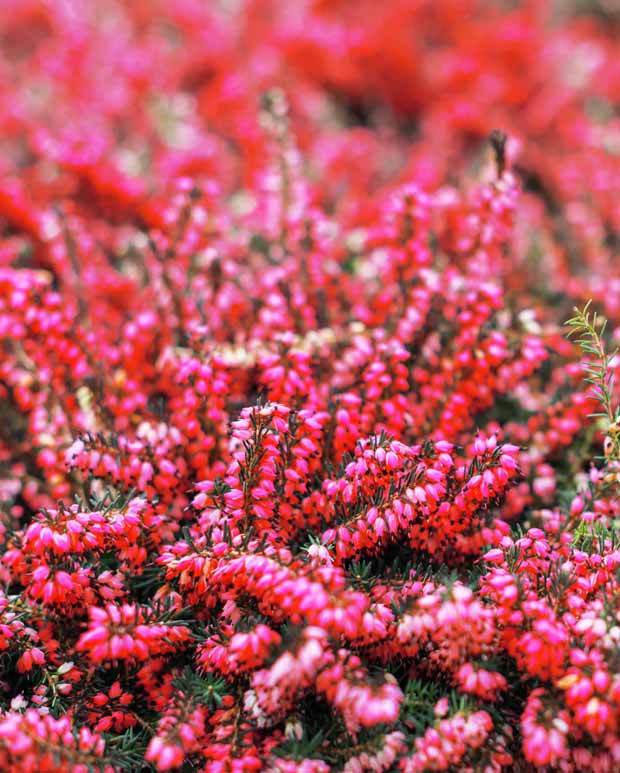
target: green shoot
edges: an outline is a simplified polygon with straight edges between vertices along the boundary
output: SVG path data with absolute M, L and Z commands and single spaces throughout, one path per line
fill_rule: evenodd
M 585 381 L 592 386 L 593 393 L 600 404 L 602 410 L 592 415 L 603 419 L 605 434 L 605 457 L 610 462 L 620 460 L 620 406 L 614 404 L 614 374 L 612 363 L 619 350 L 607 351 L 604 338 L 607 321 L 590 310 L 591 300 L 581 310 L 575 306 L 575 315 L 565 323 L 570 328 L 568 336 L 576 336 L 576 341 L 585 355 L 589 355 L 591 360 L 584 364 Z

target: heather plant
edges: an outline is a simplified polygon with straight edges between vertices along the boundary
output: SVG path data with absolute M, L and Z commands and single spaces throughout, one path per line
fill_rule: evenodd
M 612 772 L 620 767 L 620 393 L 620 280 L 618 274 L 618 14 L 607 4 L 441 0 L 180 2 L 6 0 L 0 14 L 0 679 L 0 769 L 8 771 L 316 771 L 547 770 Z
M 591 362 L 584 365 L 587 376 L 585 380 L 592 386 L 596 397 L 600 405 L 600 412 L 593 414 L 603 420 L 602 430 L 605 434 L 604 447 L 604 455 L 610 468 L 610 478 L 608 482 L 613 482 L 613 475 L 616 463 L 620 461 L 620 405 L 614 405 L 614 387 L 615 375 L 614 366 L 619 351 L 617 347 L 612 353 L 607 352 L 603 338 L 607 324 L 606 320 L 601 320 L 595 312 L 592 316 L 589 311 L 590 301 L 582 310 L 575 308 L 575 316 L 565 323 L 570 327 L 570 334 L 582 336 L 577 340 L 584 354 L 591 356 Z

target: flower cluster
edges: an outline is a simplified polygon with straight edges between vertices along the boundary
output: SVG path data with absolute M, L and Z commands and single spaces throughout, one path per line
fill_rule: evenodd
M 616 266 L 620 249 L 620 14 L 604 0 L 506 3 L 483 0 L 238 0 L 71 0 L 6 0 L 0 16 L 0 766 L 3 771 L 302 771 L 556 770 L 606 773 L 620 768 L 620 280 Z

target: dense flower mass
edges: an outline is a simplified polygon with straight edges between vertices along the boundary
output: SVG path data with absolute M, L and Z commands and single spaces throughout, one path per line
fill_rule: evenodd
M 620 18 L 613 2 L 446 0 L 3 0 L 0 10 L 0 767 L 8 773 L 169 770 L 294 772 L 559 770 L 609 773 L 620 769 L 620 357 Z

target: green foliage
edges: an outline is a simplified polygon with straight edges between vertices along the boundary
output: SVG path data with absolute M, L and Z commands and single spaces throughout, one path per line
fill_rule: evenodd
M 123 734 L 106 737 L 106 754 L 99 769 L 103 769 L 105 765 L 110 765 L 119 771 L 141 771 L 145 773 L 156 769 L 144 760 L 146 749 L 150 740 L 150 734 L 144 729 L 129 728 Z
M 584 365 L 586 376 L 585 382 L 592 386 L 593 392 L 601 406 L 601 411 L 592 415 L 602 418 L 605 422 L 605 429 L 612 444 L 612 448 L 606 451 L 606 455 L 615 458 L 620 458 L 620 435 L 616 426 L 620 419 L 620 406 L 613 406 L 614 374 L 611 365 L 613 359 L 618 353 L 618 349 L 608 352 L 605 345 L 604 336 L 607 324 L 606 320 L 598 316 L 596 312 L 590 313 L 591 300 L 581 310 L 575 307 L 575 315 L 565 323 L 570 329 L 568 335 L 577 336 L 576 340 L 584 354 L 592 356 L 592 361 Z
M 412 679 L 407 684 L 404 698 L 401 708 L 401 720 L 405 726 L 417 736 L 423 734 L 427 727 L 435 721 L 434 709 L 437 702 L 446 692 L 445 686 L 436 681 L 432 682 L 427 682 L 417 679 Z
M 586 552 L 597 552 L 600 554 L 604 553 L 606 549 L 617 550 L 620 546 L 620 534 L 616 524 L 606 525 L 600 521 L 592 524 L 581 521 L 575 530 L 573 536 L 573 546 Z
M 173 686 L 187 697 L 193 699 L 197 705 L 205 705 L 213 709 L 221 705 L 223 697 L 228 690 L 227 683 L 223 678 L 208 674 L 201 676 L 188 667 L 178 677 L 173 680 Z

